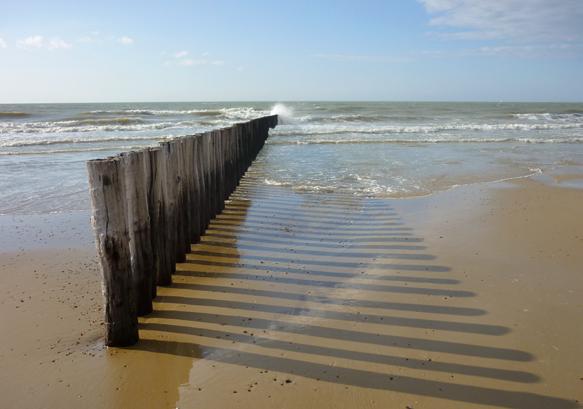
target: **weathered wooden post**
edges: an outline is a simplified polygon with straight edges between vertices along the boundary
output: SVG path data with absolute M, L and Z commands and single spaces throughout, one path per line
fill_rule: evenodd
M 277 116 L 270 116 L 235 125 L 231 127 L 163 142 L 156 148 L 149 148 L 87 163 L 93 209 L 92 219 L 102 269 L 105 304 L 105 343 L 109 346 L 128 346 L 138 341 L 137 316 L 152 312 L 152 300 L 156 295 L 156 285 L 170 285 L 177 261 L 183 261 L 192 243 L 198 242 L 212 218 L 222 211 L 224 204 L 264 144 L 269 130 L 277 124 Z
M 150 167 L 150 173 L 148 191 L 148 206 L 150 222 L 153 272 L 151 293 L 154 299 L 157 294 L 157 287 L 160 275 L 171 274 L 165 272 L 169 271 L 165 255 L 165 243 L 166 237 L 164 233 L 165 226 L 163 194 L 163 182 L 165 179 L 164 166 L 160 166 L 161 148 L 148 148 L 147 153 L 149 157 Z
M 190 213 L 188 208 L 189 204 L 188 191 L 188 175 L 186 169 L 186 162 L 184 148 L 184 144 L 182 139 L 177 139 L 172 142 L 173 151 L 177 173 L 177 186 L 178 190 L 177 195 L 177 231 L 178 235 L 177 250 L 177 262 L 184 262 L 186 253 L 190 250 Z
M 205 204 L 207 195 L 206 184 L 204 174 L 204 156 L 202 144 L 203 134 L 196 134 L 193 138 L 195 153 L 195 163 L 194 163 L 196 170 L 196 182 L 198 193 L 196 202 L 198 218 L 198 229 L 199 235 L 202 235 L 207 228 L 208 214 Z
M 149 206 L 150 170 L 150 158 L 147 151 L 134 151 L 121 154 L 121 164 L 124 169 L 125 186 L 126 190 L 127 220 L 128 225 L 132 273 L 132 280 L 136 297 L 138 315 L 146 315 L 152 311 L 152 282 L 154 278 L 154 262 L 152 246 L 151 227 Z
M 164 220 L 164 232 L 162 233 L 165 237 L 165 256 L 167 269 L 160 271 L 158 282 L 159 285 L 166 286 L 170 285 L 172 282 L 171 274 L 175 271 L 177 244 L 176 199 L 177 181 L 175 164 L 172 161 L 170 142 L 163 142 L 159 144 L 161 149 L 159 164 L 163 167 L 164 178 L 160 181 L 162 185 Z
M 92 222 L 96 238 L 98 254 L 101 262 L 102 278 L 102 288 L 104 297 L 105 329 L 105 345 L 110 346 L 125 346 L 134 344 L 138 339 L 137 311 L 132 282 L 132 273 L 126 207 L 125 175 L 119 157 L 89 161 L 87 165 L 92 203 Z

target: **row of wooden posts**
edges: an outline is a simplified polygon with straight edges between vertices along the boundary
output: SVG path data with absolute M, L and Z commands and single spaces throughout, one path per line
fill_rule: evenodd
M 105 343 L 109 346 L 127 346 L 138 342 L 138 316 L 151 313 L 157 285 L 166 286 L 171 284 L 176 262 L 184 261 L 192 243 L 197 243 L 212 219 L 223 210 L 224 204 L 264 144 L 270 129 L 277 125 L 277 115 L 272 115 L 237 124 L 230 127 L 161 142 L 158 147 L 144 149 L 102 159 L 88 161 L 89 184 L 92 202 L 92 219 L 102 271 L 105 321 Z

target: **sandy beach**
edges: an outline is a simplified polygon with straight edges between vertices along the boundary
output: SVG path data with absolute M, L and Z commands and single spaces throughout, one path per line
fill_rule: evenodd
M 134 3 L 39 1 L 3 2 L 0 24 L 0 409 L 583 409 L 583 0 L 436 0 L 339 2 L 181 1 Z
M 100 278 L 87 212 L 37 216 L 1 216 L 2 253 L 0 257 L 0 317 L 3 329 L 0 341 L 0 394 L 3 408 L 56 408 L 81 406 L 88 408 L 299 408 L 459 408 L 576 408 L 583 399 L 583 359 L 580 353 L 583 330 L 578 324 L 583 313 L 581 267 L 583 263 L 583 190 L 578 189 L 582 174 L 575 172 L 547 174 L 504 182 L 469 185 L 424 197 L 408 199 L 368 199 L 345 195 L 295 193 L 288 189 L 258 183 L 252 171 L 244 180 L 223 213 L 213 222 L 202 242 L 194 246 L 185 263 L 179 264 L 172 287 L 159 289 L 153 314 L 140 319 L 140 341 L 134 348 L 105 348 L 102 342 Z

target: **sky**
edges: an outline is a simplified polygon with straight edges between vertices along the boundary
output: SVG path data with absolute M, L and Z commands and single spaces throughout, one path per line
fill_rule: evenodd
M 297 0 L 288 2 L 254 1 L 24 1 L 0 0 L 0 103 L 59 102 L 207 101 L 296 100 L 583 101 L 583 0 L 371 0 L 347 1 Z

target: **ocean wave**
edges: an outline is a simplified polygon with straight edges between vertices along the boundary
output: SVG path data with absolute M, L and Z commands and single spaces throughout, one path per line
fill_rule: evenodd
M 149 141 L 159 141 L 171 138 L 170 136 L 163 136 L 159 137 L 153 136 L 143 136 L 145 137 L 136 136 L 132 137 L 122 136 L 116 137 L 90 138 L 70 138 L 50 139 L 42 140 L 4 141 L 0 141 L 0 147 L 6 148 L 9 147 L 21 147 L 44 146 L 50 145 L 73 144 L 80 144 L 101 143 L 116 142 Z
M 53 134 L 71 132 L 109 132 L 142 131 L 178 128 L 201 128 L 211 126 L 219 127 L 228 125 L 238 121 L 246 121 L 266 114 L 266 112 L 249 107 L 241 108 L 224 108 L 212 110 L 206 109 L 183 111 L 159 110 L 122 110 L 92 111 L 81 114 L 81 117 L 77 117 L 51 121 L 25 122 L 0 122 L 0 134 L 48 133 Z M 206 117 L 189 119 L 184 117 L 177 121 L 170 118 L 157 121 L 153 118 L 145 119 L 139 116 L 131 116 L 134 114 L 145 115 L 179 115 L 205 112 Z M 87 117 L 88 114 L 98 114 L 105 113 L 118 116 L 97 117 L 93 116 Z
M 382 185 L 373 179 L 367 178 L 359 178 L 359 181 L 364 181 L 368 183 L 348 185 L 320 184 L 315 180 L 304 180 L 303 183 L 284 181 L 280 181 L 268 178 L 265 178 L 262 182 L 266 185 L 291 188 L 293 191 L 313 193 L 344 193 L 357 196 L 370 196 L 385 195 L 389 196 L 396 193 L 415 195 L 420 190 L 419 186 L 412 184 L 409 190 L 403 186 L 390 186 Z
M 221 116 L 244 119 L 268 114 L 266 111 L 258 110 L 252 107 L 231 107 L 233 108 L 203 109 L 175 110 L 162 109 L 164 110 L 148 109 L 133 109 L 111 110 L 96 110 L 86 112 L 82 114 L 103 115 L 129 115 L 174 116 L 186 115 L 207 116 Z
M 583 137 L 572 137 L 570 138 L 554 138 L 550 139 L 536 138 L 447 138 L 410 138 L 388 139 L 339 139 L 335 140 L 327 139 L 301 140 L 295 141 L 278 140 L 275 138 L 268 139 L 268 144 L 273 145 L 309 145 L 316 144 L 331 145 L 354 144 L 408 144 L 431 143 L 516 143 L 530 143 L 534 144 L 553 143 L 583 143 Z
M 124 109 L 120 110 L 95 110 L 81 113 L 81 115 L 147 115 L 184 115 L 203 114 L 212 115 L 214 114 L 219 115 L 221 114 L 220 110 L 199 109 L 187 110 L 165 110 L 143 109 Z
M 119 125 L 134 125 L 147 123 L 143 119 L 139 118 L 119 117 L 114 118 L 104 118 L 98 119 L 94 118 L 80 119 L 66 119 L 51 121 L 23 122 L 0 122 L 0 133 L 6 133 L 12 130 L 19 133 L 29 131 L 34 132 L 39 129 L 42 130 L 49 128 L 64 128 L 72 128 L 82 126 L 96 126 Z
M 499 177 L 493 175 L 489 177 L 477 177 L 472 180 L 460 181 L 456 183 L 451 182 L 443 185 L 433 184 L 430 179 L 421 183 L 408 176 L 395 176 L 388 184 L 380 181 L 373 177 L 350 174 L 344 177 L 349 183 L 340 183 L 335 182 L 322 184 L 323 180 L 319 179 L 287 180 L 287 181 L 268 178 L 263 179 L 264 185 L 284 187 L 298 192 L 321 193 L 340 193 L 363 197 L 409 198 L 429 195 L 433 193 L 476 184 L 488 184 L 528 178 L 543 173 L 541 168 L 527 168 L 522 174 Z
M 39 133 L 53 134 L 78 132 L 76 133 L 93 132 L 114 132 L 159 130 L 175 128 L 195 128 L 200 127 L 200 123 L 196 121 L 165 122 L 145 123 L 127 123 L 119 124 L 105 123 L 89 125 L 88 124 L 80 125 L 82 124 L 62 123 L 70 121 L 59 121 L 55 122 L 16 123 L 13 122 L 5 123 L 0 123 L 0 134 L 16 134 Z
M 520 123 L 492 124 L 452 124 L 436 125 L 404 126 L 390 125 L 374 127 L 321 126 L 281 127 L 275 129 L 272 133 L 279 136 L 312 135 L 355 134 L 399 134 L 410 133 L 423 134 L 444 132 L 451 131 L 503 131 L 505 130 L 516 131 L 551 130 L 583 128 L 583 122 L 577 122 L 575 123 L 532 124 Z
M 336 115 L 332 115 L 325 117 L 315 118 L 315 121 L 320 122 L 377 122 L 391 120 L 395 120 L 387 115 L 377 114 L 338 114 Z
M 75 119 L 67 119 L 58 121 L 44 122 L 30 122 L 26 124 L 30 125 L 41 124 L 40 127 L 44 126 L 44 124 L 52 124 L 52 126 L 64 126 L 62 127 L 71 126 L 105 125 L 126 125 L 139 124 L 146 123 L 146 121 L 140 118 L 124 117 L 115 117 L 113 118 L 97 118 Z
M 559 113 L 520 113 L 512 114 L 512 116 L 516 118 L 525 120 L 542 121 L 561 121 L 565 122 L 570 121 L 579 121 L 583 120 L 583 112 L 576 111 L 572 110 L 571 112 Z
M 60 154 L 71 153 L 97 152 L 101 151 L 103 152 L 107 151 L 114 152 L 130 151 L 134 150 L 143 149 L 143 146 L 121 146 L 111 147 L 113 146 L 105 147 L 100 147 L 79 148 L 69 149 L 57 149 L 53 150 L 33 151 L 0 151 L 0 156 L 17 156 L 40 155 Z

